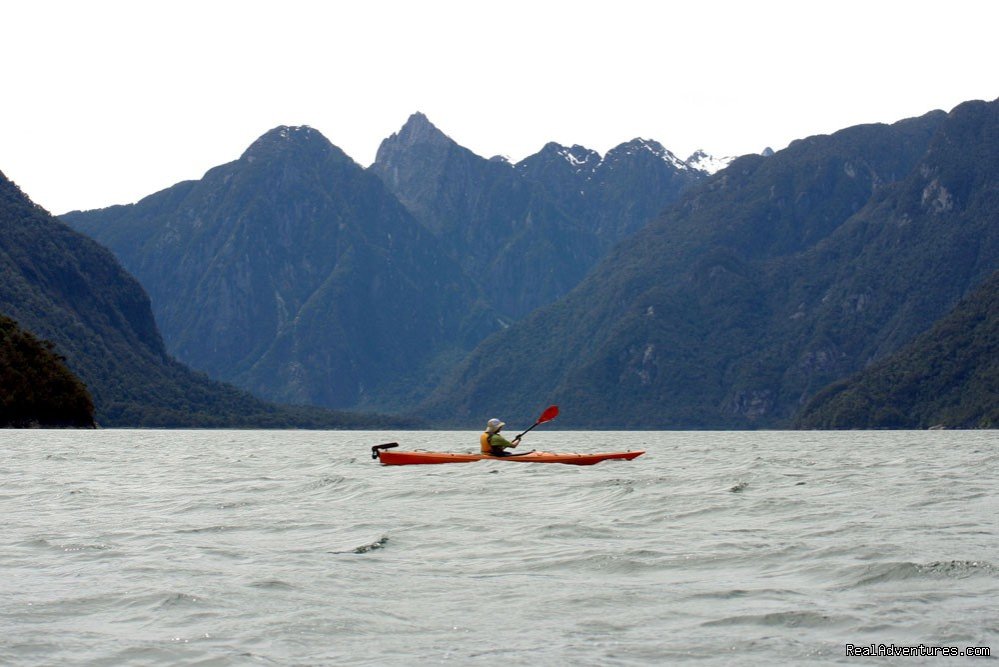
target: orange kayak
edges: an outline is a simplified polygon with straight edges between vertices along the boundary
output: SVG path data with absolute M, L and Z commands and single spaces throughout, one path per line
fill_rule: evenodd
M 451 463 L 466 463 L 486 460 L 537 463 L 559 463 L 577 465 L 591 465 L 607 460 L 631 460 L 646 453 L 642 450 L 622 452 L 575 453 L 562 453 L 534 451 L 506 456 L 493 456 L 489 454 L 437 452 L 419 450 L 413 451 L 388 451 L 397 446 L 398 442 L 372 447 L 372 458 L 377 459 L 384 465 L 438 464 Z

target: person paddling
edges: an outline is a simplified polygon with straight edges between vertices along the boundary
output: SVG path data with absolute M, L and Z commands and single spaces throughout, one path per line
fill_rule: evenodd
M 480 449 L 481 453 L 496 456 L 510 456 L 513 452 L 507 452 L 506 448 L 516 448 L 520 443 L 520 435 L 511 442 L 499 433 L 506 424 L 497 418 L 492 418 L 487 423 L 486 429 L 480 436 Z

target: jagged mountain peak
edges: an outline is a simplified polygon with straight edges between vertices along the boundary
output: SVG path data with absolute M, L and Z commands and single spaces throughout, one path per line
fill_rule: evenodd
M 419 111 L 412 114 L 400 130 L 389 137 L 385 142 L 392 142 L 405 147 L 409 147 L 420 144 L 435 143 L 433 144 L 453 143 L 451 139 L 433 124 L 426 115 Z
M 568 147 L 556 142 L 548 142 L 541 150 L 517 163 L 516 168 L 522 173 L 527 173 L 541 164 L 560 164 L 567 163 L 571 171 L 577 173 L 592 172 L 596 170 L 602 162 L 603 158 L 598 152 L 577 144 Z
M 643 138 L 635 138 L 628 142 L 623 143 L 609 151 L 604 159 L 604 163 L 611 164 L 639 155 L 646 152 L 679 170 L 685 170 L 689 169 L 687 164 L 657 141 Z
M 471 156 L 471 152 L 461 147 L 429 121 L 426 115 L 419 111 L 410 116 L 401 129 L 383 140 L 378 147 L 375 160 L 371 167 L 375 173 L 388 183 L 397 183 L 399 165 L 420 155 L 421 169 L 432 168 L 433 163 L 440 167 L 440 161 L 456 150 Z

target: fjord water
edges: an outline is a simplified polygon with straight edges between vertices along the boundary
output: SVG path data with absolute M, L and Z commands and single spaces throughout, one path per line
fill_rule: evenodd
M 395 439 L 408 448 L 467 450 L 478 434 L 449 432 L 102 431 L 4 431 L 0 448 L 0 665 L 379 665 L 392 664 L 613 665 L 770 663 L 915 664 L 932 660 L 846 657 L 846 643 L 999 647 L 999 435 L 995 432 L 532 432 L 524 442 L 539 449 L 587 451 L 645 449 L 649 453 L 631 462 L 607 462 L 591 467 L 493 462 L 456 465 L 383 467 L 370 459 L 370 446 Z

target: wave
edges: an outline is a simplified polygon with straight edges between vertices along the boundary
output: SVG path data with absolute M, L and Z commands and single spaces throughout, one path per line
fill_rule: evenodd
M 304 488 L 308 490 L 323 489 L 323 488 L 339 486 L 346 482 L 349 478 L 338 475 L 331 475 L 329 476 L 325 476 L 306 484 Z
M 865 567 L 846 588 L 854 588 L 890 582 L 918 579 L 960 579 L 976 576 L 984 576 L 995 577 L 999 576 L 999 567 L 989 562 L 981 560 L 952 560 L 948 561 L 935 561 L 927 563 L 899 562 L 885 563 Z
M 155 606 L 156 609 L 162 610 L 175 608 L 179 607 L 184 608 L 198 606 L 203 602 L 203 599 L 188 593 L 179 592 L 164 595 Z
M 66 553 L 79 552 L 102 552 L 112 550 L 114 546 L 104 543 L 68 543 L 70 544 L 58 545 L 52 545 L 59 550 Z
M 715 626 L 756 625 L 769 627 L 808 628 L 823 628 L 842 623 L 846 621 L 827 614 L 811 611 L 785 611 L 760 614 L 750 614 L 727 617 L 702 623 L 706 627 Z
M 51 550 L 56 552 L 69 553 L 95 553 L 108 552 L 115 549 L 114 545 L 104 542 L 64 542 L 54 541 L 44 538 L 33 538 L 16 544 L 16 546 L 28 548 L 37 548 Z
M 582 553 L 574 549 L 564 549 L 559 552 L 550 552 L 540 555 L 521 558 L 521 567 L 527 571 L 542 572 L 564 571 L 569 572 L 588 572 L 609 575 L 627 575 L 656 572 L 666 569 L 674 569 L 683 565 L 685 561 L 660 551 L 644 549 L 615 553 L 606 551 L 588 550 Z
M 190 528 L 181 528 L 174 531 L 175 534 L 185 535 L 190 534 L 219 533 L 233 530 L 235 526 L 217 524 L 215 525 L 205 526 Z
M 743 589 L 732 589 L 695 593 L 687 596 L 687 600 L 734 600 L 744 598 L 755 598 L 773 600 L 787 600 L 796 597 L 804 597 L 802 592 L 790 589 L 775 588 Z
M 250 587 L 269 590 L 295 590 L 295 586 L 282 580 L 276 579 L 269 579 L 267 580 L 255 581 L 248 584 Z

